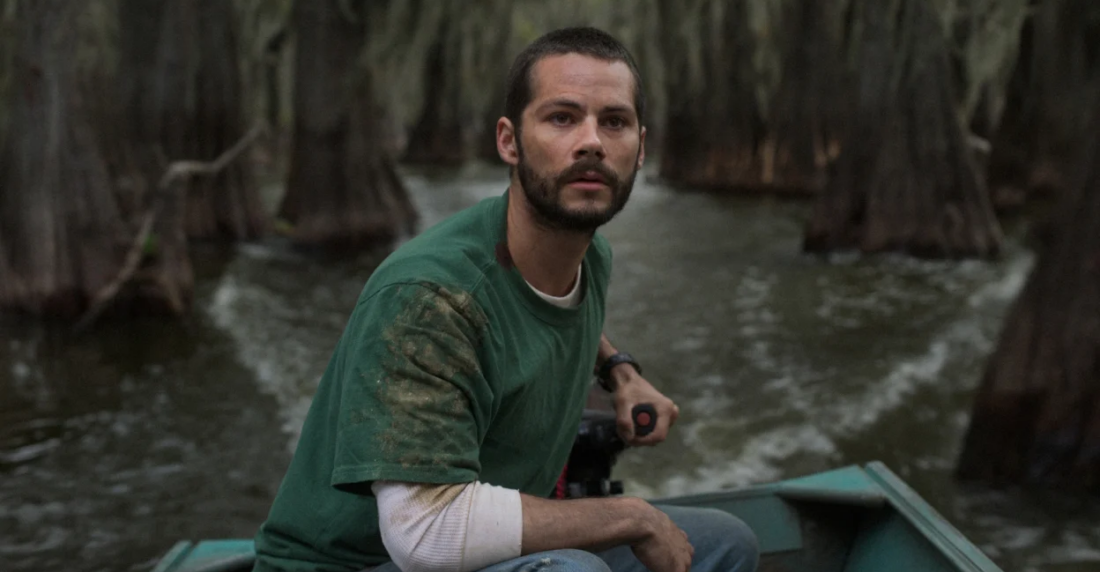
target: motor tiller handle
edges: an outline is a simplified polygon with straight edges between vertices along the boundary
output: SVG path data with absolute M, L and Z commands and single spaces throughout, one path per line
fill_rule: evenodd
M 656 428 L 657 418 L 657 413 L 655 408 L 652 404 L 646 403 L 634 405 L 632 412 L 632 418 L 634 422 L 634 431 L 636 436 L 643 437 L 649 434 Z

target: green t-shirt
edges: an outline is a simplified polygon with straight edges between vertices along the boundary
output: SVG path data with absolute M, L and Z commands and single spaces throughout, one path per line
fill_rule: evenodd
M 267 519 L 256 534 L 257 570 L 355 570 L 389 560 L 378 530 L 378 513 L 369 485 L 376 480 L 434 483 L 484 482 L 543 497 L 550 496 L 567 459 L 581 418 L 604 321 L 606 293 L 611 270 L 611 252 L 606 240 L 597 234 L 583 261 L 583 301 L 575 308 L 560 308 L 541 299 L 512 265 L 505 241 L 507 194 L 484 201 L 447 219 L 400 247 L 369 278 L 319 385 L 305 421 L 298 446 Z

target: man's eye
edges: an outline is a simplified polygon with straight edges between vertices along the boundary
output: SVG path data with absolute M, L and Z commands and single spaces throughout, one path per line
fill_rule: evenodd
M 550 121 L 555 124 L 559 125 L 563 125 L 567 124 L 571 121 L 571 117 L 565 113 L 555 113 L 550 116 Z
M 605 124 L 609 127 L 614 129 L 618 129 L 622 128 L 626 126 L 626 122 L 623 118 L 619 117 L 611 117 L 605 120 Z

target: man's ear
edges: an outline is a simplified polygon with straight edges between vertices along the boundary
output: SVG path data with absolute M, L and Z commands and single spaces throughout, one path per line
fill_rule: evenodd
M 513 123 L 506 117 L 501 117 L 498 121 L 496 127 L 496 140 L 498 153 L 502 160 L 506 163 L 513 166 L 518 165 L 519 159 L 516 138 L 516 134 Z
M 637 164 L 637 168 L 641 169 L 643 166 L 645 158 L 645 146 L 646 128 L 643 126 L 640 131 L 640 144 L 638 157 Z

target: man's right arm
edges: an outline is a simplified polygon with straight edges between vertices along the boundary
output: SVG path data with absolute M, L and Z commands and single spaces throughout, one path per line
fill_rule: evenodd
M 636 556 L 653 572 L 688 572 L 693 551 L 685 535 L 664 513 L 640 499 L 627 497 L 562 500 L 545 499 L 478 482 L 448 485 L 416 483 L 374 482 L 371 487 L 378 500 L 379 522 L 383 541 L 393 560 L 406 572 L 470 572 L 518 556 L 559 549 L 580 549 L 595 552 L 619 546 L 630 546 Z
M 693 551 L 685 533 L 680 529 L 662 512 L 643 500 L 631 497 L 554 500 L 521 494 L 523 516 L 522 554 L 570 548 L 598 551 L 629 544 L 638 559 L 653 572 L 687 572 L 691 566 Z
M 626 544 L 636 544 L 654 532 L 647 504 L 639 499 L 629 497 L 562 500 L 546 499 L 528 495 L 521 495 L 523 522 L 522 553 L 526 554 L 566 548 L 572 548 L 599 551 Z

